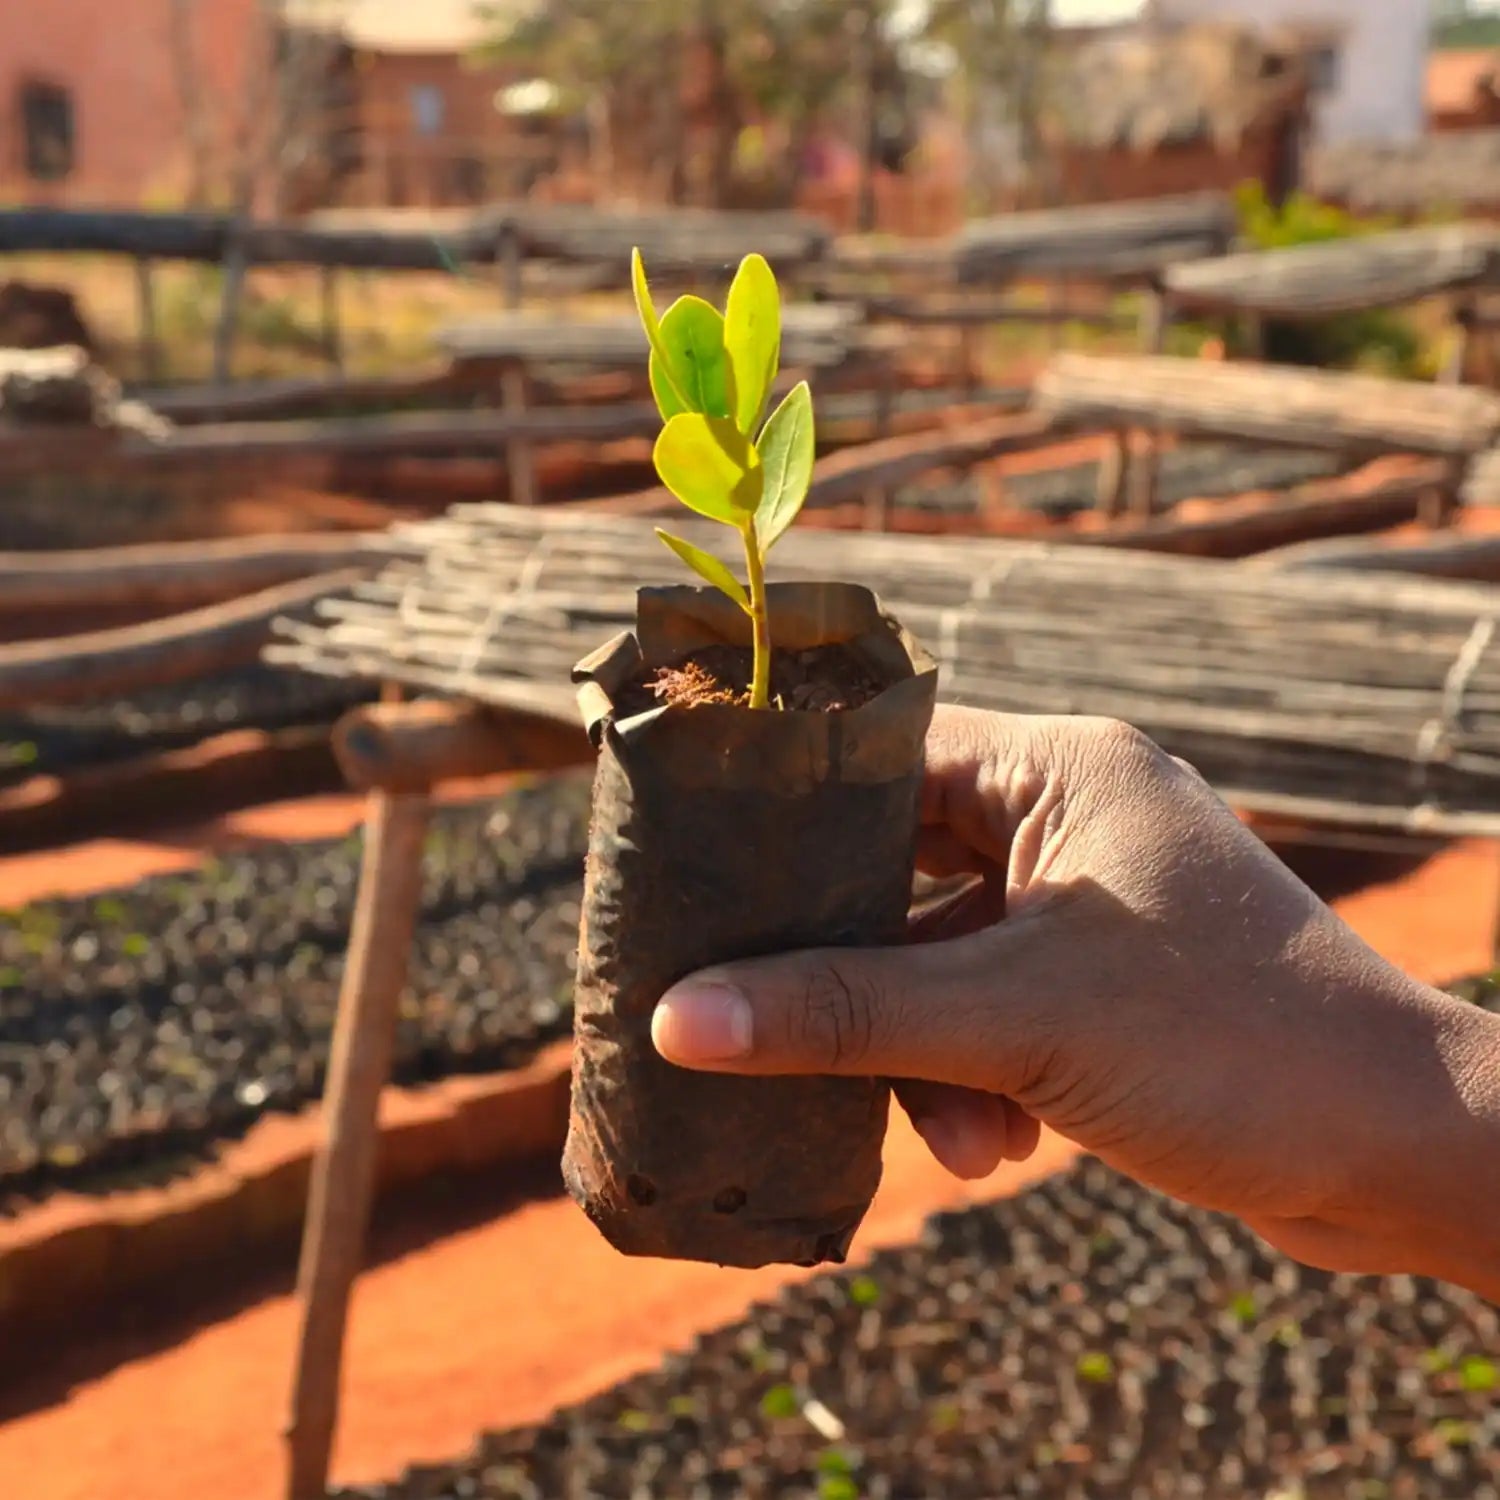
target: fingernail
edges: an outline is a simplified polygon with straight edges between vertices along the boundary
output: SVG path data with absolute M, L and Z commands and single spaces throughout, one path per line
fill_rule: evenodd
M 744 994 L 727 985 L 688 981 L 668 991 L 653 1013 L 652 1040 L 658 1051 L 670 1061 L 687 1064 L 727 1061 L 747 1056 L 752 1048 L 752 1011 Z

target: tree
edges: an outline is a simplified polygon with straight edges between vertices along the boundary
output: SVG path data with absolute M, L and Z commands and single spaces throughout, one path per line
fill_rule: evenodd
M 718 202 L 731 186 L 734 147 L 741 128 L 752 122 L 777 125 L 791 144 L 786 156 L 794 161 L 816 122 L 836 113 L 853 118 L 855 138 L 868 159 L 891 133 L 885 117 L 902 109 L 904 74 L 891 26 L 898 0 L 629 0 L 553 0 L 518 17 L 499 13 L 489 54 L 535 71 L 560 87 L 578 113 L 606 118 L 612 141 L 633 143 L 646 159 L 669 162 L 668 195 L 678 201 L 691 183 L 697 201 Z M 703 148 L 690 150 L 690 125 L 702 121 Z

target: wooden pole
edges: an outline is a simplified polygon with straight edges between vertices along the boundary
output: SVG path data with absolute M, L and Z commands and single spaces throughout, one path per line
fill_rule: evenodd
M 331 266 L 320 267 L 320 302 L 322 341 L 325 357 L 332 366 L 342 374 L 344 368 L 344 353 L 338 291 L 338 268 Z
M 1129 476 L 1131 455 L 1130 436 L 1127 430 L 1117 430 L 1110 435 L 1109 443 L 1101 459 L 1097 482 L 1096 505 L 1102 515 L 1113 520 L 1123 512 Z
M 1148 519 L 1157 509 L 1160 483 L 1161 445 L 1159 430 L 1146 429 L 1142 434 L 1139 448 L 1129 466 L 1127 502 L 1132 515 Z M 1143 353 L 1156 356 L 1164 350 L 1171 311 L 1161 287 L 1154 286 L 1144 294 L 1140 318 L 1139 341 Z
M 882 362 L 876 376 L 877 383 L 875 415 L 875 433 L 877 442 L 889 438 L 894 422 L 896 367 L 894 358 Z M 877 485 L 866 491 L 863 497 L 862 526 L 867 530 L 883 532 L 888 527 L 890 492 L 886 486 Z
M 350 1294 L 362 1260 L 373 1189 L 378 1143 L 378 1099 L 389 1074 L 398 1002 L 405 980 L 421 891 L 421 857 L 430 804 L 426 794 L 391 795 L 378 792 L 369 797 L 363 862 L 346 969 L 338 1007 L 324 1103 L 325 1135 L 314 1163 L 298 1280 L 300 1327 L 286 1442 L 286 1500 L 322 1500 L 326 1490 L 337 1419 L 343 1342 Z
M 519 231 L 513 227 L 508 227 L 501 231 L 499 246 L 502 286 L 505 304 L 510 309 L 520 309 L 523 299 L 523 261 L 522 246 Z
M 1425 496 L 1419 511 L 1419 518 L 1422 523 L 1434 529 L 1444 528 L 1452 522 L 1460 509 L 1462 485 L 1467 465 L 1461 460 L 1452 460 L 1446 464 L 1442 480 Z M 1462 298 L 1455 305 L 1453 311 L 1454 337 L 1439 377 L 1440 384 L 1460 387 L 1464 382 L 1474 333 L 1475 309 L 1471 301 Z
M 237 333 L 240 307 L 248 265 L 248 254 L 241 234 L 232 230 L 223 269 L 223 284 L 219 320 L 215 335 L 213 354 L 213 380 L 219 384 L 227 383 L 230 378 L 235 338 Z
M 149 257 L 142 255 L 134 258 L 138 301 L 138 329 L 144 376 L 148 381 L 155 382 L 161 379 L 161 348 L 155 291 L 153 264 Z
M 532 445 L 526 438 L 515 437 L 506 442 L 505 454 L 510 502 L 519 505 L 531 505 L 537 502 L 537 489 Z M 501 374 L 502 411 L 519 418 L 527 406 L 527 381 L 524 367 L 519 361 L 506 361 Z

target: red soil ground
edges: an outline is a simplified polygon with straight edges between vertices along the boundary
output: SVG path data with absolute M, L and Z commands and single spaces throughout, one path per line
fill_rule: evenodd
M 653 1362 L 800 1273 L 744 1273 L 618 1258 L 566 1201 L 538 1198 L 481 1222 L 402 1222 L 377 1233 L 372 1268 L 361 1282 L 350 1329 L 345 1408 L 336 1473 L 351 1482 L 393 1474 L 410 1461 L 458 1454 L 480 1428 L 530 1419 Z M 0 1493 L 36 1500 L 258 1500 L 275 1493 L 281 1418 L 296 1327 L 287 1278 L 274 1276 L 259 1300 L 191 1328 L 170 1343 L 151 1333 L 110 1332 L 70 1363 L 41 1365 L 36 1409 L 0 1427 Z M 1487 966 L 1500 874 L 1492 844 L 1473 842 L 1451 846 L 1403 877 L 1339 900 L 1342 914 L 1380 951 L 1424 978 L 1439 980 Z M 0 862 L 0 905 L 61 890 L 80 891 L 192 862 L 202 848 L 240 838 L 333 836 L 353 825 L 359 808 L 352 798 L 330 798 L 244 813 L 169 844 L 114 842 Z M 910 1238 L 933 1210 L 1006 1192 L 1068 1160 L 1066 1143 L 1050 1139 L 1035 1162 L 975 1187 L 956 1183 L 935 1168 L 904 1120 L 891 1131 L 885 1185 L 860 1240 L 862 1250 Z

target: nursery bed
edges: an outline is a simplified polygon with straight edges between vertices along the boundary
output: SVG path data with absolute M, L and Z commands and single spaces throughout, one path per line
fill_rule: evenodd
M 224 732 L 242 729 L 274 729 L 331 724 L 346 710 L 376 696 L 372 687 L 257 664 L 231 672 L 96 704 L 38 709 L 24 714 L 0 716 L 0 789 L 37 773 L 59 774 L 89 766 L 109 764 L 154 752 L 180 748 Z
M 151 879 L 104 897 L 38 902 L 0 920 L 0 1200 L 67 1181 L 84 1186 L 91 1177 L 236 1134 L 267 1110 L 297 1108 L 321 1090 L 358 873 L 360 838 L 333 843 L 268 845 L 222 858 L 200 872 Z M 398 1027 L 394 1076 L 404 1082 L 514 1066 L 569 1029 L 588 780 L 574 776 L 540 782 L 495 802 L 439 811 L 429 839 L 422 916 Z
M 558 1500 L 562 1497 L 775 1497 L 779 1500 L 994 1500 L 1001 1496 L 1094 1500 L 1260 1500 L 1273 1495 L 1309 1500 L 1495 1500 L 1500 1494 L 1500 1312 L 1473 1295 L 1421 1279 L 1356 1279 L 1307 1270 L 1272 1252 L 1238 1223 L 1158 1197 L 1093 1161 L 1010 1200 L 934 1218 L 919 1245 L 877 1253 L 863 1269 L 807 1281 L 661 1365 L 541 1424 L 484 1437 L 466 1460 L 412 1469 L 401 1481 L 338 1491 L 339 1500 Z

